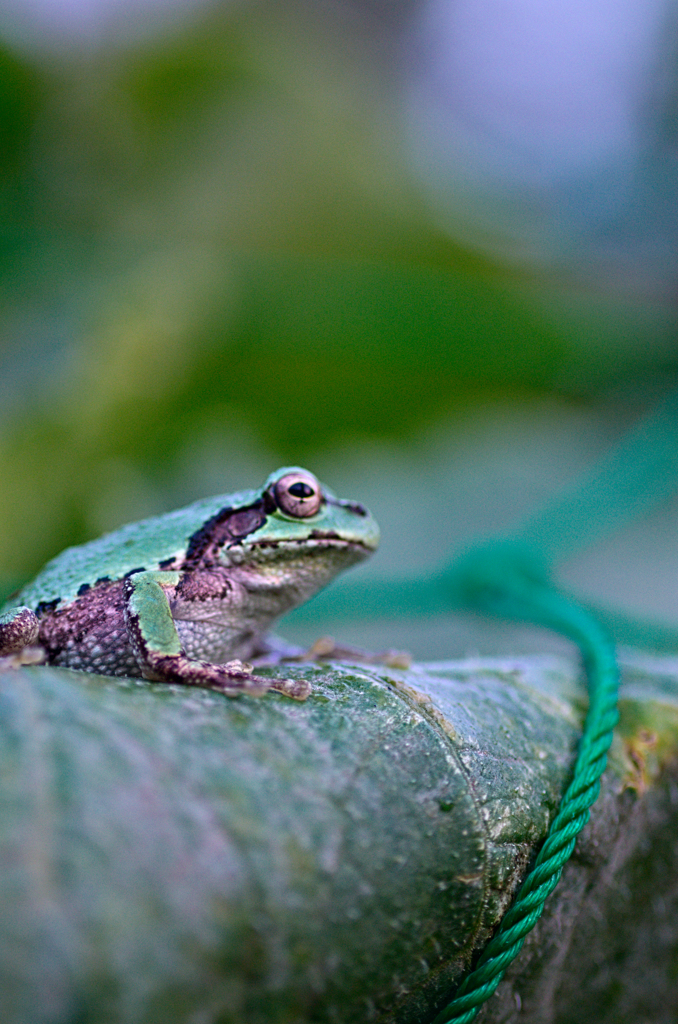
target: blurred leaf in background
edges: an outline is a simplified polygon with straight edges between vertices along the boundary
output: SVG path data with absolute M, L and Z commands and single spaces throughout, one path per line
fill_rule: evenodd
M 676 374 L 675 313 L 666 258 L 646 260 L 639 290 L 609 271 L 592 277 L 590 256 L 577 263 L 577 241 L 592 218 L 581 214 L 563 234 L 562 259 L 544 245 L 525 246 L 524 237 L 551 237 L 561 193 L 542 181 L 517 187 L 509 175 L 478 173 L 474 202 L 458 183 L 479 167 L 454 145 L 454 126 L 433 125 L 455 167 L 433 162 L 423 96 L 439 56 L 459 51 L 465 37 L 438 31 L 439 53 L 427 48 L 435 5 L 264 0 L 190 6 L 97 4 L 90 0 L 83 21 L 74 2 L 47 24 L 7 4 L 0 16 L 0 131 L 1 267 L 0 574 L 7 591 L 65 545 L 204 495 L 256 484 L 278 463 L 307 463 L 339 491 L 372 504 L 385 529 L 381 572 L 406 562 L 433 564 L 457 539 L 503 525 L 585 464 Z M 663 150 L 640 112 L 637 122 L 646 133 L 643 156 Z M 673 107 L 668 86 L 661 106 L 668 138 Z M 667 42 L 643 79 L 651 84 Z M 663 195 L 673 195 L 674 179 L 669 167 Z

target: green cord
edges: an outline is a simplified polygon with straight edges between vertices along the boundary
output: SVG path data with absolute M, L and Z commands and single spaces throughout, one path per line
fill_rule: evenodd
M 483 1003 L 494 993 L 509 965 L 520 951 L 525 937 L 541 916 L 545 901 L 557 884 L 564 866 L 572 853 L 577 836 L 588 820 L 590 808 L 597 798 L 617 717 L 618 674 L 613 643 L 606 632 L 589 612 L 548 585 L 540 558 L 522 546 L 511 542 L 495 542 L 471 552 L 452 568 L 453 589 L 461 588 L 467 606 L 504 617 L 534 622 L 554 629 L 571 638 L 581 649 L 589 680 L 589 705 L 573 776 L 533 867 L 526 877 L 512 906 L 504 916 L 497 931 L 484 950 L 475 968 L 466 976 L 453 999 L 436 1017 L 433 1024 L 470 1024 Z
M 521 950 L 524 938 L 535 925 L 574 848 L 576 837 L 589 819 L 589 810 L 596 800 L 617 720 L 618 672 L 613 641 L 596 615 L 549 586 L 545 565 L 564 558 L 644 512 L 674 491 L 678 477 L 678 391 L 672 392 L 651 415 L 641 421 L 603 463 L 523 524 L 518 541 L 498 541 L 477 547 L 449 568 L 451 604 L 459 601 L 467 607 L 508 618 L 543 624 L 571 638 L 582 652 L 589 683 L 589 705 L 572 778 L 543 845 L 514 902 L 481 955 L 474 969 L 465 977 L 455 995 L 432 1024 L 470 1024 L 485 1001 L 495 992 L 506 970 Z M 634 640 L 672 643 L 676 632 L 610 613 L 606 617 L 617 633 Z
M 678 485 L 678 389 L 672 391 L 651 412 L 640 419 L 605 457 L 546 504 L 524 520 L 517 532 L 524 541 L 537 548 L 552 565 L 581 551 L 645 514 L 662 501 L 674 494 Z

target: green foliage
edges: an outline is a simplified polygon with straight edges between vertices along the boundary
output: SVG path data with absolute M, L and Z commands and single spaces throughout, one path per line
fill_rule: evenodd
M 160 43 L 154 51 L 150 49 L 122 62 L 123 68 L 120 86 L 127 94 L 134 106 L 140 121 L 151 134 L 167 135 L 168 130 L 185 130 L 226 94 L 232 98 L 237 95 L 238 87 L 256 83 L 257 79 L 250 69 L 250 62 L 244 47 L 235 33 L 220 33 L 218 47 L 210 35 L 188 33 Z

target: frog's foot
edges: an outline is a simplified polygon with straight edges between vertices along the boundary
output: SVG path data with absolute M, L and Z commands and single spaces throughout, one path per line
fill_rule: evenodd
M 16 607 L 0 615 L 0 656 L 12 654 L 19 652 L 28 647 L 34 646 L 38 638 L 39 625 L 37 617 L 33 611 L 27 607 Z
M 408 669 L 413 659 L 407 651 L 390 650 L 379 652 L 371 652 L 348 645 L 338 644 L 330 637 L 322 637 L 313 644 L 297 661 L 341 660 L 354 661 L 369 664 L 382 664 L 392 668 Z
M 250 663 L 234 660 L 221 665 L 212 665 L 208 663 L 199 663 L 212 671 L 227 672 L 228 682 L 224 684 L 220 683 L 213 687 L 229 695 L 234 696 L 244 691 L 258 696 L 270 690 L 274 690 L 286 696 L 299 700 L 306 700 L 312 689 L 310 684 L 306 679 L 276 678 L 267 678 L 253 675 L 253 667 Z
M 271 689 L 291 698 L 301 701 L 305 701 L 312 691 L 312 686 L 308 680 L 301 678 L 283 678 L 279 679 L 266 679 L 265 681 L 269 683 Z
M 232 697 L 245 693 L 251 696 L 261 696 L 271 689 L 298 700 L 306 700 L 311 690 L 310 684 L 305 679 L 286 679 L 266 678 L 254 675 L 252 665 L 236 660 L 223 664 L 216 664 L 191 659 L 182 654 L 176 655 L 155 654 L 148 652 L 141 667 L 144 677 L 151 680 L 169 682 L 201 687 L 211 689 Z

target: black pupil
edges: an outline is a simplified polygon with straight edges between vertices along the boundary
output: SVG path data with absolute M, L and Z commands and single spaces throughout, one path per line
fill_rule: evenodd
M 300 481 L 291 485 L 288 490 L 291 495 L 297 498 L 310 498 L 315 494 L 314 489 L 307 483 Z

